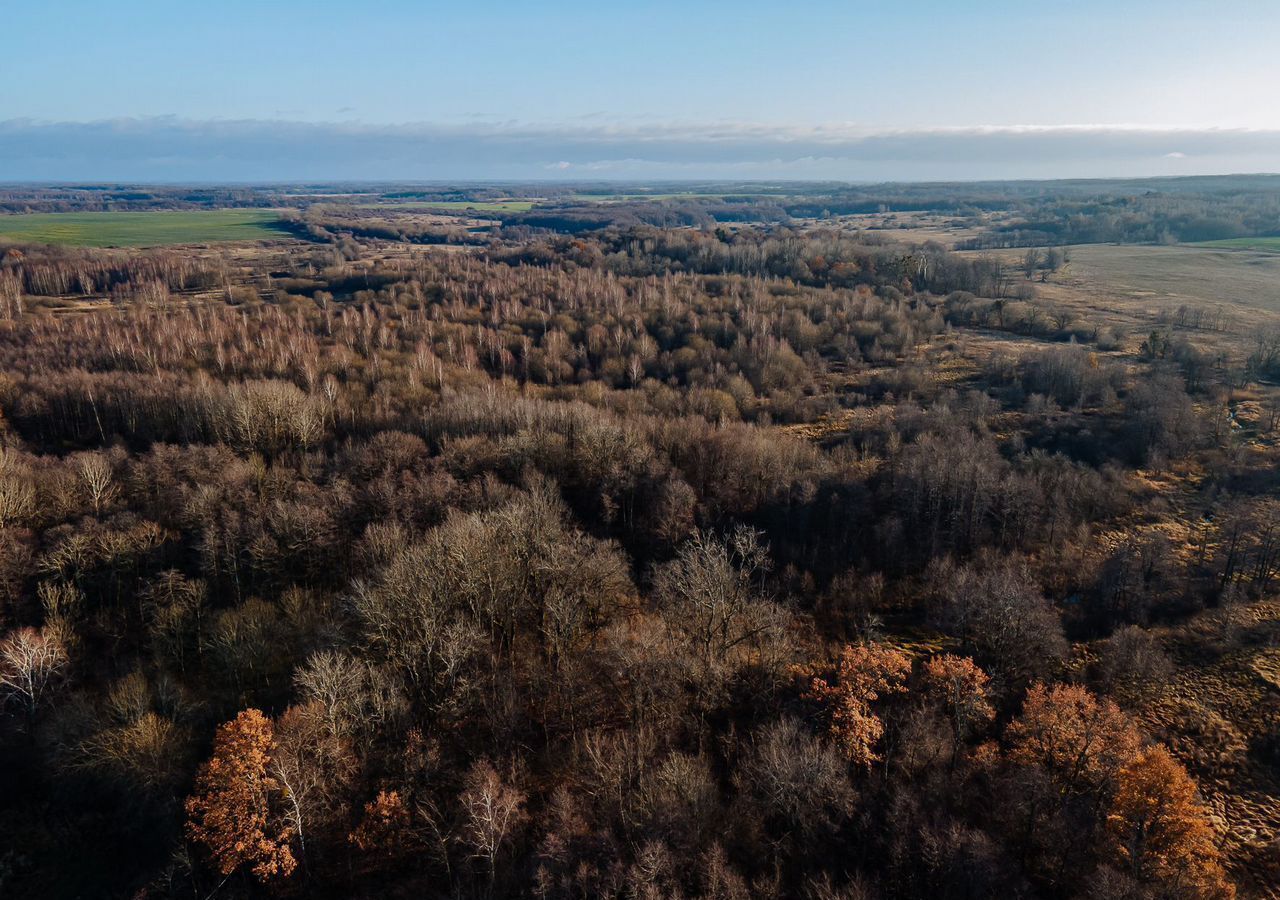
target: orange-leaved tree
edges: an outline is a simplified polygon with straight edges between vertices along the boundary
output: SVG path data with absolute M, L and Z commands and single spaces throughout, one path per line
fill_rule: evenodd
M 379 791 L 375 799 L 365 804 L 363 818 L 356 828 L 349 835 L 348 840 L 364 853 L 392 856 L 404 846 L 410 827 L 410 817 L 408 809 L 398 791 Z
M 938 703 L 951 723 L 957 743 L 965 741 L 977 730 L 994 719 L 995 711 L 988 698 L 989 676 L 969 658 L 944 653 L 932 658 L 925 664 L 923 684 L 926 695 Z
M 829 720 L 829 733 L 836 741 L 847 758 L 856 764 L 868 766 L 879 758 L 874 746 L 884 731 L 883 721 L 872 711 L 870 704 L 885 695 L 902 692 L 911 670 L 910 658 L 900 650 L 872 645 L 845 646 L 836 666 L 814 666 L 794 667 L 793 672 L 809 681 L 803 696 L 820 704 Z
M 1226 880 L 1205 808 L 1197 798 L 1195 781 L 1163 746 L 1155 746 L 1139 756 L 1120 771 L 1107 820 L 1114 856 L 1142 881 L 1157 881 L 1175 889 L 1177 895 L 1207 898 L 1231 898 L 1235 891 Z
M 1011 723 L 1007 732 L 1010 761 L 1020 765 L 1041 765 L 1047 770 L 1066 794 L 1100 790 L 1110 785 L 1120 770 L 1138 755 L 1142 738 L 1127 716 L 1110 700 L 1100 699 L 1087 689 L 1077 685 L 1057 684 L 1050 687 L 1038 682 L 1028 691 L 1021 716 Z
M 272 722 L 257 709 L 245 709 L 233 720 L 217 728 L 212 756 L 202 767 L 197 777 L 194 794 L 186 800 L 187 832 L 190 838 L 208 849 L 222 875 L 229 875 L 246 864 L 260 881 L 287 876 L 295 869 L 296 861 L 290 848 L 293 832 L 272 810 L 279 786 L 269 772 L 274 744 Z
M 1086 868 L 1121 770 L 1139 756 L 1143 739 L 1134 724 L 1115 704 L 1078 685 L 1036 683 L 1027 693 L 1021 715 L 1006 729 L 1007 761 L 1013 765 L 1011 790 L 1001 811 L 1018 834 L 1027 866 L 1039 876 L 1069 892 L 1077 876 Z

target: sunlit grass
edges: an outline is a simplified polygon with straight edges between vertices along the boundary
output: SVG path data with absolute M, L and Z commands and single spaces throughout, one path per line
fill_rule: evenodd
M 19 243 L 55 244 L 96 247 L 137 247 L 229 241 L 246 241 L 279 238 L 284 234 L 278 226 L 280 219 L 278 211 L 259 209 L 218 209 L 213 210 L 47 213 L 0 216 L 0 240 Z

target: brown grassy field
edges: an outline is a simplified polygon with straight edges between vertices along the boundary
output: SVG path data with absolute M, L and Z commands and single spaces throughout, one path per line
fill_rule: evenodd
M 1033 280 L 1035 303 L 1043 308 L 1065 307 L 1074 311 L 1080 320 L 1114 328 L 1124 336 L 1124 350 L 1132 352 L 1152 329 L 1172 330 L 1184 335 L 1204 351 L 1222 352 L 1237 363 L 1254 348 L 1254 337 L 1261 331 L 1280 327 L 1280 254 L 1207 248 L 1198 246 L 1086 245 L 1069 248 L 1069 262 L 1045 282 Z M 990 254 L 999 257 L 1016 270 L 1013 284 L 1022 285 L 1021 263 L 1025 248 L 991 251 L 966 251 L 964 255 Z M 1179 309 L 1203 310 L 1205 324 L 1199 328 L 1180 323 Z
M 922 212 L 892 212 L 841 216 L 835 218 L 841 228 L 866 231 L 882 235 L 888 239 L 913 243 L 936 242 L 952 250 L 958 242 L 977 237 L 983 233 L 983 227 L 981 223 L 967 221 L 953 216 Z
M 1215 249 L 1196 246 L 1174 246 L 1170 247 L 1091 245 L 1072 248 L 1070 269 L 1075 276 L 1111 292 L 1149 303 L 1156 309 L 1187 303 L 1215 304 L 1280 314 L 1280 254 L 1247 250 Z
M 1207 612 L 1182 626 L 1165 630 L 1162 642 L 1179 664 L 1175 678 L 1135 706 L 1151 733 L 1167 743 L 1197 776 L 1231 867 L 1242 888 L 1242 896 L 1280 898 L 1280 789 L 1271 778 L 1264 760 L 1280 719 L 1280 654 L 1275 647 L 1280 640 L 1280 606 L 1272 599 L 1252 604 Z

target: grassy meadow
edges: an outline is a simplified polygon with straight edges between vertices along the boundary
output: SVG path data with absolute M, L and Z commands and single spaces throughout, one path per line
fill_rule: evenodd
M 1246 310 L 1262 310 L 1271 313 L 1280 312 L 1280 256 L 1267 253 L 1250 253 L 1192 244 L 1167 247 L 1098 245 L 1080 246 L 1071 249 L 1071 272 L 1108 291 L 1146 300 L 1154 308 L 1172 309 L 1183 303 L 1211 308 L 1218 305 Z
M 0 216 L 0 242 L 53 244 L 95 247 L 142 247 L 232 241 L 248 241 L 280 238 L 285 234 L 278 226 L 280 219 L 278 211 L 261 209 L 210 209 L 171 211 L 42 213 Z
M 1266 237 L 1254 237 L 1229 239 L 1198 243 L 1197 246 L 1214 249 L 1233 249 L 1272 252 L 1280 252 L 1280 236 L 1270 236 Z

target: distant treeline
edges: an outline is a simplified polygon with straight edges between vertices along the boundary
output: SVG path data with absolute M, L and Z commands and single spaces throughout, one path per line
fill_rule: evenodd
M 1014 220 L 991 228 L 986 234 L 963 243 L 965 249 L 1099 243 L 1158 243 L 1191 242 L 1280 234 L 1280 192 L 1235 192 L 1195 195 L 1174 195 L 1151 192 L 1138 196 L 1105 197 L 1096 199 L 1055 199 L 1026 204 Z
M 335 234 L 419 243 L 478 243 L 474 229 L 422 224 L 395 213 L 395 202 L 482 203 L 533 198 L 533 209 L 487 211 L 517 237 L 541 230 L 573 235 L 610 228 L 709 228 L 732 223 L 787 225 L 798 219 L 826 219 L 832 216 L 919 212 L 951 216 L 983 229 L 960 249 L 983 249 L 1093 243 L 1168 243 L 1279 235 L 1280 231 L 1280 175 L 1172 179 L 852 185 L 821 183 L 766 185 L 745 183 L 424 185 L 312 184 L 257 186 L 21 185 L 0 187 L 0 213 L 259 207 L 297 208 L 305 224 L 297 230 L 314 239 L 331 240 Z
M 659 202 L 645 199 L 604 204 L 596 202 L 567 203 L 549 207 L 543 207 L 504 217 L 504 224 L 548 229 L 564 233 L 575 233 L 613 227 L 631 227 L 641 225 L 669 228 L 674 227 L 710 227 L 723 222 L 783 223 L 791 221 L 786 208 L 773 200 L 693 198 L 689 199 L 670 199 Z
M 307 240 L 341 244 L 345 239 L 367 239 L 424 244 L 483 244 L 488 242 L 488 226 L 465 226 L 461 224 L 427 224 L 408 217 L 395 219 L 379 218 L 374 211 L 345 207 L 337 211 L 323 207 L 317 207 L 302 214 L 286 214 L 281 226 L 296 236 Z
M 273 193 L 247 187 L 218 187 L 214 188 L 84 185 L 80 186 L 18 186 L 0 187 L 0 214 L 76 212 L 139 211 L 166 209 L 234 208 L 258 208 L 273 206 L 277 202 Z

